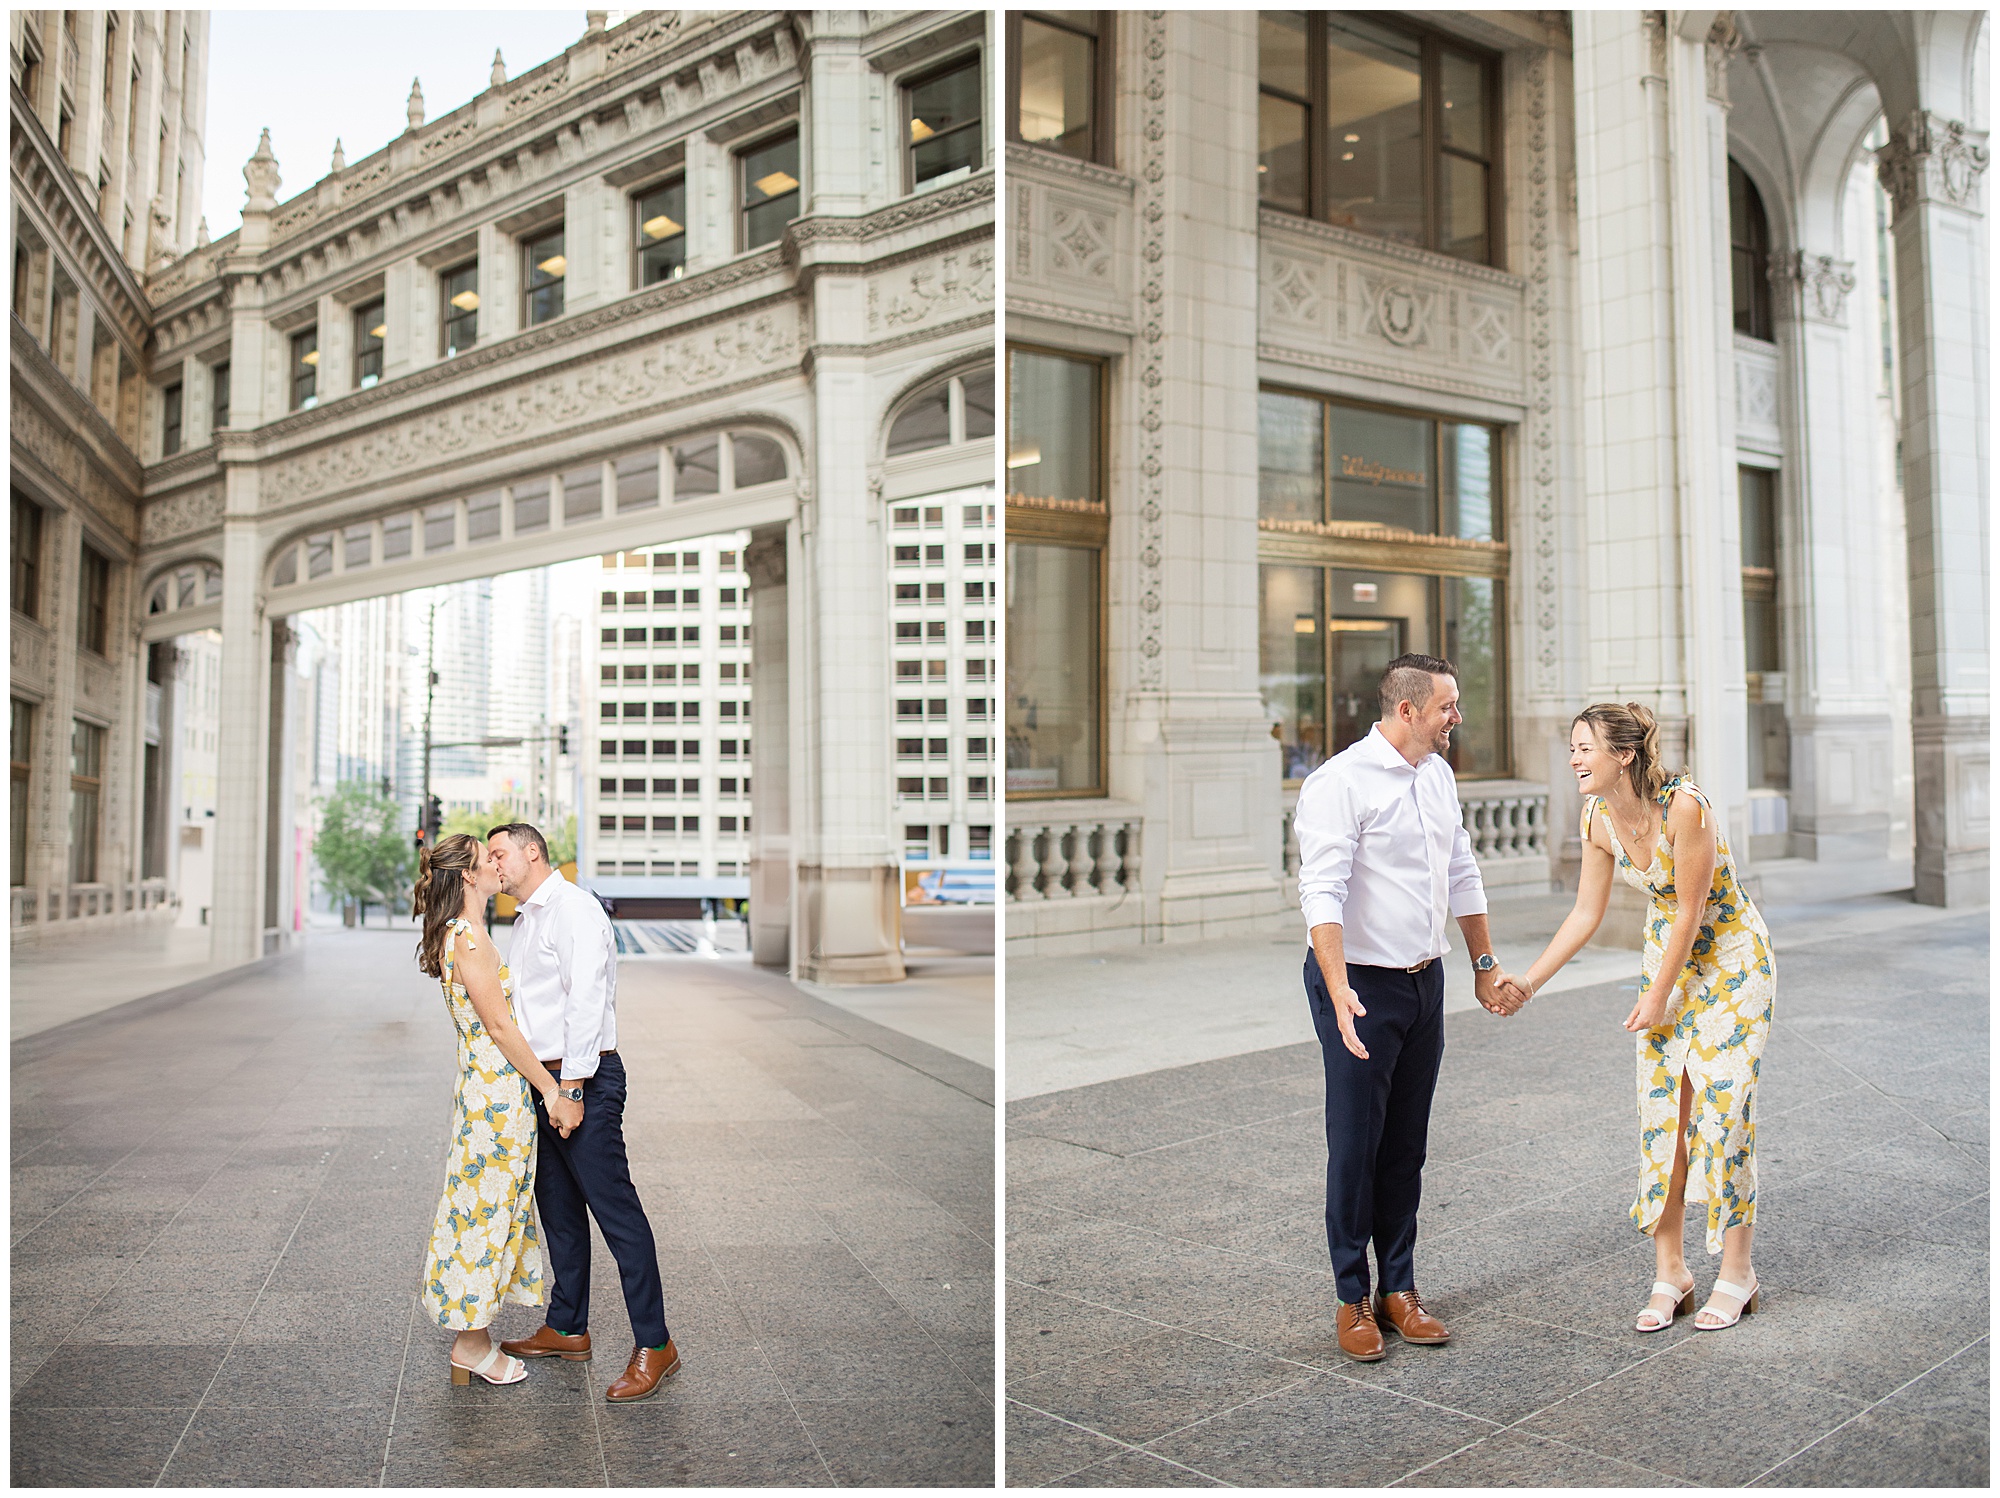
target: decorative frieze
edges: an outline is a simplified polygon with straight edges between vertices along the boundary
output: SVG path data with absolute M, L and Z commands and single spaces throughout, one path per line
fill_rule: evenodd
M 714 324 L 697 332 L 452 405 L 277 461 L 265 469 L 264 492 L 287 506 L 384 480 L 429 471 L 442 462 L 482 454 L 531 438 L 579 428 L 619 412 L 647 409 L 751 378 L 763 378 L 798 361 L 804 348 L 797 304 L 788 303 L 767 312 Z
M 1763 451 L 1776 452 L 1781 449 L 1782 439 L 1780 420 L 1777 353 L 1774 346 L 1738 336 L 1735 343 L 1736 426 L 1739 444 Z
M 994 254 L 990 243 L 947 254 L 871 278 L 868 288 L 868 327 L 871 335 L 887 329 L 901 331 L 991 310 L 995 298 Z
M 1376 376 L 1403 383 L 1421 383 L 1523 403 L 1523 286 L 1520 279 L 1422 252 L 1404 256 L 1382 241 L 1268 212 L 1261 225 L 1259 350 L 1267 357 Z
M 220 484 L 182 492 L 147 504 L 141 513 L 141 544 L 149 547 L 221 526 L 224 512 L 224 493 Z

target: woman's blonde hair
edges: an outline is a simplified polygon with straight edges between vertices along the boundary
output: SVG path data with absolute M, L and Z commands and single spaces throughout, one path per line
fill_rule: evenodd
M 1598 703 L 1585 708 L 1572 719 L 1572 730 L 1578 722 L 1590 724 L 1601 745 L 1615 755 L 1631 753 L 1633 757 L 1626 768 L 1635 790 L 1645 799 L 1655 799 L 1670 777 L 1661 761 L 1659 726 L 1652 712 L 1640 703 Z
M 426 846 L 420 854 L 418 875 L 413 892 L 413 913 L 424 921 L 416 956 L 421 970 L 430 977 L 441 977 L 450 920 L 462 914 L 464 907 L 464 875 L 474 869 L 486 849 L 476 838 L 463 833 L 444 836 L 433 846 Z

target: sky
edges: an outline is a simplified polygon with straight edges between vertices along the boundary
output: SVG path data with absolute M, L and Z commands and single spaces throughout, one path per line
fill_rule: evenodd
M 256 148 L 260 130 L 268 125 L 281 176 L 280 203 L 309 188 L 326 175 L 337 137 L 351 166 L 403 133 L 412 77 L 421 79 L 427 120 L 434 121 L 488 89 L 494 49 L 501 48 L 510 78 L 520 76 L 577 42 L 585 31 L 585 12 L 539 10 L 389 11 L 212 10 L 202 210 L 213 239 L 237 229 L 247 188 L 241 170 Z

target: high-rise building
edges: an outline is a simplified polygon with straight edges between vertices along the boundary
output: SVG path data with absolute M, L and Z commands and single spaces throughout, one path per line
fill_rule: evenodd
M 599 891 L 620 900 L 748 897 L 749 892 L 751 640 L 749 581 L 742 560 L 749 533 L 733 532 L 646 550 L 607 554 L 584 646 L 586 700 L 583 753 L 584 789 L 579 819 L 579 866 Z

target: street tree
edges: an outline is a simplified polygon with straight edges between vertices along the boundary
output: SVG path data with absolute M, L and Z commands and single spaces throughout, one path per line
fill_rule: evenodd
M 369 903 L 379 903 L 392 910 L 400 904 L 413 878 L 414 848 L 400 826 L 397 805 L 364 782 L 349 781 L 338 784 L 320 803 L 321 822 L 313 849 L 328 890 L 342 903 L 358 904 L 363 925 Z

